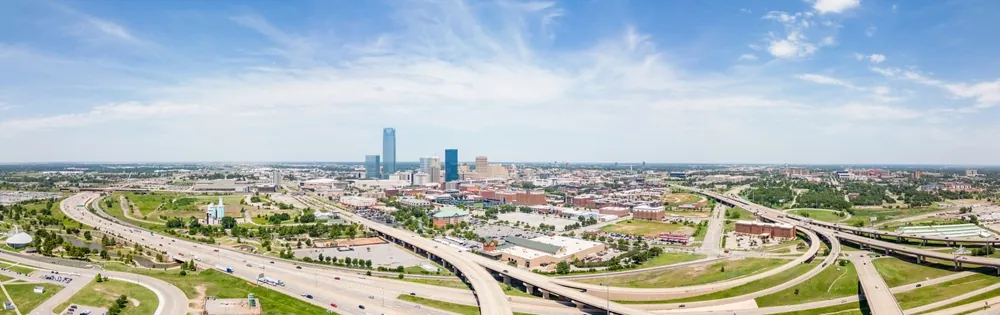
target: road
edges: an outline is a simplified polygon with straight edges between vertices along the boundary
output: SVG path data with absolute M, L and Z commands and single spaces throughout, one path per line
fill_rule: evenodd
M 712 213 L 709 219 L 705 237 L 699 250 L 710 257 L 717 257 L 722 253 L 721 244 L 724 233 L 725 220 L 724 218 L 726 206 L 720 203 L 717 203 L 714 208 Z
M 94 279 L 98 273 L 113 279 L 135 283 L 144 286 L 155 293 L 159 301 L 155 315 L 182 315 L 187 313 L 187 303 L 180 304 L 175 301 L 188 301 L 182 291 L 171 284 L 158 279 L 136 274 L 110 271 L 102 271 L 58 265 L 26 258 L 14 255 L 2 255 L 3 259 L 47 270 L 54 270 L 63 273 L 73 272 L 79 274 L 68 288 L 57 294 L 36 308 L 31 314 L 51 314 L 52 309 L 67 300 L 78 290 Z M 37 281 L 44 281 L 41 279 L 33 279 Z
M 902 315 L 903 312 L 898 302 L 883 279 L 877 271 L 866 254 L 853 254 L 848 256 L 848 259 L 854 264 L 862 290 L 868 302 L 869 308 L 872 314 L 881 315 Z

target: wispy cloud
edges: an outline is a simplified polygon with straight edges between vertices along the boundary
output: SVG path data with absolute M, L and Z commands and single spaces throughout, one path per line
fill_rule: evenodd
M 861 4 L 861 0 L 816 0 L 813 4 L 814 9 L 821 14 L 842 13 L 851 9 L 858 8 Z
M 71 28 L 71 33 L 85 40 L 104 39 L 109 39 L 132 44 L 146 44 L 147 42 L 137 37 L 128 29 L 124 26 L 115 22 L 89 14 L 66 5 L 54 2 L 47 2 L 50 6 L 76 19 L 78 22 L 75 27 Z

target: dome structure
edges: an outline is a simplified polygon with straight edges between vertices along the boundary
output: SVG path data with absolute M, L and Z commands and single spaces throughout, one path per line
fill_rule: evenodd
M 29 234 L 24 232 L 14 234 L 6 239 L 6 244 L 13 248 L 22 248 L 27 246 L 33 241 L 33 237 Z

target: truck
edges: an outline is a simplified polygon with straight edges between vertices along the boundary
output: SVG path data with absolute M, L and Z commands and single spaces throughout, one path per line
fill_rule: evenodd
M 232 274 L 233 273 L 233 269 L 227 266 L 221 265 L 215 265 L 215 268 L 221 271 Z
M 285 286 L 284 282 L 279 279 L 272 278 L 268 277 L 258 277 L 258 282 L 274 286 Z

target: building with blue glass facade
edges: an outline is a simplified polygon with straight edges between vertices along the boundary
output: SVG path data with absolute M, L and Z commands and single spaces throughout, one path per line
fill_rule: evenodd
M 370 178 L 375 179 L 381 178 L 380 165 L 380 155 L 366 155 L 365 162 L 366 178 Z
M 445 149 L 445 182 L 456 181 L 459 179 L 458 168 L 458 149 Z
M 396 171 L 396 145 L 395 128 L 383 128 L 383 141 L 382 160 L 383 178 L 387 178 Z

